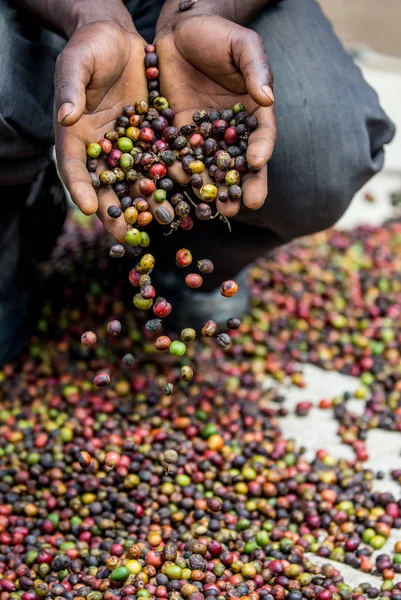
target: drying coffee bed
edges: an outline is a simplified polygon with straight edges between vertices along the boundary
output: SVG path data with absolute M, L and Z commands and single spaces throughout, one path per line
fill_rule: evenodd
M 365 442 L 371 428 L 400 431 L 401 251 L 401 225 L 396 222 L 382 228 L 361 228 L 351 233 L 327 232 L 295 243 L 256 264 L 249 275 L 253 306 L 225 351 L 207 338 L 196 338 L 185 357 L 162 362 L 154 352 L 155 334 L 143 329 L 143 320 L 132 311 L 133 288 L 126 279 L 126 263 L 111 268 L 107 241 L 93 229 L 83 228 L 71 221 L 45 271 L 46 280 L 42 292 L 43 310 L 28 354 L 17 364 L 4 367 L 0 375 L 0 600 L 102 600 L 132 600 L 143 598 L 242 600 L 330 600 L 374 598 L 401 600 L 401 543 L 379 554 L 394 529 L 401 528 L 401 500 L 390 493 L 372 491 L 376 474 L 363 466 L 368 457 Z M 342 441 L 353 448 L 355 460 L 336 459 L 323 445 L 312 461 L 306 459 L 309 402 L 300 403 L 296 409 L 305 431 L 304 447 L 283 438 L 279 423 L 287 408 L 282 390 L 265 384 L 267 376 L 283 383 L 303 387 L 302 362 L 360 377 L 361 383 L 355 394 L 365 406 L 359 416 L 346 408 L 352 394 L 322 397 L 320 409 L 332 411 Z M 363 583 L 353 588 L 342 577 L 342 563 L 360 571 Z M 80 344 L 82 331 L 95 331 L 98 343 L 90 347 Z M 189 384 L 179 376 L 182 365 L 196 366 L 194 378 Z M 92 380 L 100 372 L 109 374 L 110 386 L 99 390 Z M 107 324 L 112 318 L 121 322 L 121 334 L 108 336 Z M 175 386 L 172 394 L 163 393 L 168 382 Z M 401 482 L 401 471 L 392 471 L 392 477 Z

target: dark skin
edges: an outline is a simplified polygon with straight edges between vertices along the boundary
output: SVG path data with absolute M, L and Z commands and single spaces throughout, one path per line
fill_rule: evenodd
M 255 169 L 259 169 L 258 173 L 249 173 L 243 179 L 243 202 L 248 209 L 255 210 L 262 206 L 267 196 L 267 161 L 271 158 L 275 141 L 275 122 L 271 75 L 262 42 L 257 34 L 221 17 L 213 15 L 194 15 L 185 18 L 171 30 L 163 28 L 164 9 L 159 22 L 156 44 L 159 55 L 161 88 L 176 112 L 177 127 L 192 122 L 192 115 L 196 110 L 207 107 L 223 110 L 237 103 L 243 103 L 247 111 L 258 118 L 259 128 L 250 136 L 247 154 L 248 163 Z M 236 216 L 242 203 L 238 201 L 225 204 L 217 203 L 218 212 L 228 217 Z M 173 169 L 176 180 L 186 184 L 190 177 L 181 169 L 179 164 L 175 164 Z M 213 182 L 208 175 L 203 174 L 204 184 Z
M 104 187 L 95 194 L 86 169 L 86 146 L 112 128 L 124 105 L 148 97 L 143 62 L 145 42 L 137 32 L 129 14 L 120 0 L 97 0 L 95 16 L 91 0 L 20 0 L 20 4 L 32 12 L 49 27 L 63 34 L 69 40 L 56 65 L 54 123 L 57 155 L 60 172 L 73 200 L 85 214 L 97 213 L 107 230 L 120 241 L 125 241 L 125 224 L 123 218 L 114 220 L 107 216 L 107 207 L 118 202 L 113 191 Z M 237 23 L 246 24 L 267 4 L 262 0 L 204 0 L 183 14 L 177 10 L 178 0 L 167 0 L 158 21 L 156 41 L 161 73 L 161 91 L 176 112 L 176 126 L 191 123 L 193 111 L 202 108 L 226 109 L 241 101 L 248 111 L 258 117 L 260 127 L 250 136 L 247 160 L 259 172 L 246 175 L 243 186 L 243 203 L 253 211 L 263 205 L 267 194 L 267 163 L 273 151 L 275 139 L 275 123 L 271 73 L 261 40 L 256 34 Z M 222 214 L 233 217 L 241 207 L 240 202 L 217 206 Z M 170 177 L 185 184 L 188 178 L 177 163 L 170 170 Z M 156 202 L 150 197 L 150 208 L 157 221 Z M 174 218 L 173 208 L 166 201 L 164 206 Z M 134 196 L 139 195 L 136 183 L 131 191 Z M 236 19 L 236 24 L 225 16 Z

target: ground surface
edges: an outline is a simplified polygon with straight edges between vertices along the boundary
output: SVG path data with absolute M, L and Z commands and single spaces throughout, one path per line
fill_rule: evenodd
M 399 131 L 395 140 L 388 150 L 385 169 L 358 194 L 354 202 L 339 224 L 340 229 L 350 229 L 361 224 L 378 225 L 397 213 L 389 199 L 390 194 L 401 189 L 401 110 L 399 100 L 401 96 L 401 68 L 398 63 L 369 52 L 359 56 L 359 61 L 366 78 L 377 90 L 384 108 L 399 126 Z M 307 387 L 301 388 L 282 385 L 286 398 L 285 406 L 289 414 L 279 420 L 285 437 L 295 439 L 297 444 L 306 447 L 306 459 L 312 459 L 317 450 L 324 447 L 336 458 L 343 458 L 353 461 L 354 453 L 350 446 L 343 444 L 337 433 L 338 424 L 333 417 L 332 411 L 322 411 L 316 405 L 305 418 L 295 417 L 294 410 L 297 403 L 305 400 L 310 401 L 315 405 L 323 398 L 331 398 L 341 395 L 345 392 L 354 392 L 360 385 L 360 379 L 334 371 L 327 371 L 305 363 L 302 367 Z M 398 432 L 373 429 L 368 432 L 366 443 L 369 457 L 365 465 L 374 472 L 381 471 L 385 473 L 384 479 L 374 481 L 374 487 L 379 491 L 391 491 L 396 498 L 400 498 L 400 486 L 389 477 L 389 469 L 401 469 L 401 437 Z M 324 0 L 323 4 L 336 20 L 336 25 L 346 39 L 364 43 L 367 37 L 357 35 L 358 29 L 347 30 L 343 20 L 346 3 L 348 10 L 355 10 L 354 16 L 365 7 L 366 3 L 354 0 L 353 3 L 330 0 Z M 363 581 L 369 581 L 380 588 L 381 581 L 373 576 L 364 574 L 346 565 L 341 565 L 340 569 L 347 583 L 353 586 Z M 359 400 L 351 400 L 347 405 L 348 410 L 360 414 L 364 409 L 365 404 Z M 400 532 L 395 531 L 381 551 L 391 553 L 395 540 L 401 538 Z M 385 42 L 392 43 L 390 39 L 377 34 L 375 41 L 377 49 L 386 50 Z M 369 22 L 374 27 L 368 36 L 378 32 L 374 26 L 376 17 L 373 9 Z M 376 200 L 370 204 L 366 201 L 366 193 L 372 194 Z M 394 10 L 401 9 L 398 0 L 393 0 L 391 4 Z M 322 563 L 328 560 L 314 557 L 315 562 Z M 77 327 L 76 336 L 80 335 Z M 381 3 L 380 10 L 384 10 Z M 265 384 L 269 385 L 269 378 Z M 389 37 L 392 30 L 390 26 Z
M 319 0 L 326 13 L 333 22 L 337 32 L 345 43 L 350 44 L 358 43 L 371 48 L 378 52 L 401 57 L 401 41 L 399 33 L 399 24 L 401 20 L 401 5 L 399 0 Z

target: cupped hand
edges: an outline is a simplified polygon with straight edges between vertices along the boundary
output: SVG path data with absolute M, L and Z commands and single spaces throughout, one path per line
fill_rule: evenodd
M 97 193 L 92 187 L 90 177 L 86 167 L 87 154 L 86 149 L 89 143 L 101 140 L 106 132 L 115 128 L 115 121 L 122 113 L 122 107 L 126 104 L 133 104 L 138 100 L 146 99 L 148 94 L 144 66 L 144 41 L 132 28 L 130 32 L 114 22 L 102 21 L 83 26 L 74 34 L 57 60 L 55 76 L 55 116 L 54 120 L 57 160 L 61 176 L 73 200 L 84 214 L 92 214 L 96 212 L 107 230 L 121 242 L 125 242 L 126 228 L 124 218 L 113 219 L 106 214 L 108 207 L 120 203 L 111 187 L 101 187 Z M 157 204 L 150 199 L 150 207 L 153 213 Z M 99 160 L 99 170 L 107 168 L 106 164 Z
M 197 15 L 183 19 L 172 28 L 161 24 L 156 39 L 156 47 L 159 58 L 161 93 L 165 96 L 176 113 L 176 125 L 192 124 L 192 115 L 196 110 L 209 109 L 223 110 L 231 108 L 237 103 L 243 103 L 248 113 L 258 117 L 259 127 L 250 135 L 246 158 L 251 168 L 256 171 L 243 176 L 243 204 L 254 211 L 262 206 L 267 196 L 267 163 L 272 155 L 276 137 L 276 129 L 272 75 L 260 36 L 252 31 L 221 17 Z M 241 203 L 230 201 L 224 204 L 217 202 L 217 210 L 226 217 L 234 216 L 239 211 Z M 183 184 L 188 183 L 189 177 L 176 162 L 171 169 L 170 176 Z M 205 171 L 202 176 L 205 184 L 212 182 Z

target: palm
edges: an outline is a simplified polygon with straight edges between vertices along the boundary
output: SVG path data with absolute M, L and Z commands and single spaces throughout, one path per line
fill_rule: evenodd
M 84 212 L 92 212 L 90 207 L 98 201 L 97 213 L 109 231 L 118 239 L 125 240 L 125 224 L 122 218 L 115 220 L 110 219 L 107 214 L 108 207 L 116 202 L 116 197 L 112 189 L 104 188 L 99 189 L 97 200 L 88 182 L 88 175 L 86 171 L 86 148 L 89 143 L 101 139 L 108 130 L 114 129 L 116 120 L 121 114 L 123 105 L 147 98 L 147 89 L 142 58 L 144 54 L 144 42 L 139 35 L 119 32 L 112 28 L 108 30 L 102 26 L 102 37 L 92 34 L 84 49 L 92 58 L 92 75 L 86 89 L 85 110 L 75 125 L 68 127 L 55 124 L 56 150 L 61 175 L 74 200 Z M 99 160 L 99 171 L 107 167 Z M 110 40 L 106 39 L 109 34 Z

